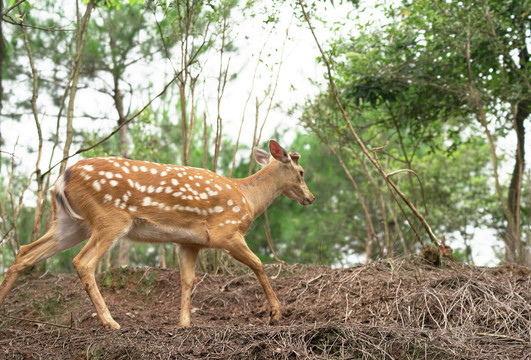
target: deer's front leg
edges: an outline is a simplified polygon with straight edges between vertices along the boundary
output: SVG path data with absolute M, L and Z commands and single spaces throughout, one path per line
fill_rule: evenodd
M 180 245 L 179 250 L 179 260 L 181 271 L 181 281 L 182 287 L 181 298 L 180 321 L 180 327 L 186 327 L 190 326 L 190 313 L 191 293 L 195 279 L 195 264 L 199 249 L 200 248 L 184 245 Z
M 263 266 L 260 260 L 248 247 L 243 237 L 239 235 L 237 240 L 230 243 L 230 247 L 226 248 L 233 258 L 246 265 L 254 272 L 260 283 L 264 291 L 270 306 L 270 324 L 273 325 L 278 324 L 281 318 L 281 308 L 280 303 L 270 284 L 268 279 L 263 269 Z

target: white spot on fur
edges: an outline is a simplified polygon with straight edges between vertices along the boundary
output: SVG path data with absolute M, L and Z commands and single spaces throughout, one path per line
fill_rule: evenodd
M 131 187 L 134 187 L 134 183 L 131 179 L 127 179 L 128 182 Z
M 105 194 L 104 197 L 104 201 L 103 201 L 104 203 L 109 202 L 112 200 L 112 196 L 109 194 Z
M 127 202 L 127 201 L 129 197 L 128 195 L 124 194 L 122 197 L 123 201 L 126 202 Z
M 106 183 L 106 179 L 103 178 L 98 181 L 102 184 L 105 184 Z
M 167 174 L 167 171 L 162 171 L 160 175 L 161 176 L 167 176 L 168 172 Z
M 176 192 L 172 194 L 172 196 L 177 197 L 181 196 L 182 194 L 182 192 Z
M 93 171 L 94 169 L 95 168 L 91 165 L 85 165 L 81 167 L 87 171 Z
M 106 172 L 105 175 L 108 179 L 112 179 L 114 175 L 114 174 L 110 172 Z
M 171 183 L 175 186 L 179 184 L 179 182 L 174 178 L 172 178 L 171 181 Z
M 233 205 L 233 200 L 228 200 L 227 204 L 230 206 Z
M 116 180 L 112 180 L 108 183 L 113 187 L 114 187 L 118 185 L 118 182 Z
M 140 170 L 143 172 L 147 172 L 148 169 L 146 168 L 148 167 L 142 166 L 141 165 Z
M 120 178 L 120 179 L 124 177 L 119 173 L 118 173 L 114 175 L 116 178 Z
M 237 212 L 236 213 L 240 211 L 240 208 L 237 206 L 233 207 L 233 212 Z
M 114 204 L 117 208 L 120 204 L 120 199 L 118 198 L 116 199 L 115 200 Z
M 227 189 L 229 189 L 229 190 L 233 188 L 228 184 L 226 184 Z
M 223 188 L 219 185 L 217 184 L 213 185 L 219 190 L 221 191 L 222 189 Z
M 215 212 L 219 213 L 223 212 L 223 208 L 220 206 L 216 206 L 214 209 Z
M 132 167 L 133 171 L 138 172 L 139 168 L 138 170 L 138 166 L 134 165 Z
M 135 206 L 129 206 L 129 210 L 132 211 L 137 211 L 137 207 Z
M 151 199 L 150 197 L 145 197 L 142 202 L 142 206 L 150 206 L 152 204 Z
M 209 196 L 205 193 L 201 193 L 200 195 L 199 193 L 199 197 L 202 199 L 207 199 L 208 197 Z
M 129 168 L 124 166 L 122 166 L 122 170 L 126 173 L 129 174 L 130 172 Z
M 167 186 L 165 190 L 165 193 L 169 194 L 169 193 L 173 192 L 173 188 L 169 186 Z
M 244 196 L 242 199 L 243 203 L 246 203 L 246 200 Z
M 208 194 L 210 196 L 214 196 L 218 195 L 218 192 L 214 191 L 209 191 Z
M 151 173 L 155 175 L 156 173 L 157 175 L 157 170 L 155 168 L 151 168 L 150 171 Z
M 157 186 L 156 193 L 161 193 L 163 191 L 164 187 L 160 186 L 158 188 Z

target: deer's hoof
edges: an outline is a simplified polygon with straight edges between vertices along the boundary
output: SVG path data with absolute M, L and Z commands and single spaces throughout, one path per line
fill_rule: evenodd
M 280 310 L 272 310 L 270 313 L 270 319 L 269 324 L 272 325 L 278 325 L 280 321 L 281 315 L 281 314 Z
M 112 320 L 107 322 L 103 324 L 102 324 L 104 328 L 112 330 L 119 330 L 121 328 L 119 324 L 116 321 Z

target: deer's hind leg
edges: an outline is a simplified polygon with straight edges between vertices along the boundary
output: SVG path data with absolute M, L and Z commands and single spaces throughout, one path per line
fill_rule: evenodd
M 105 253 L 117 240 L 125 236 L 131 228 L 132 220 L 127 217 L 117 216 L 112 217 L 112 224 L 102 221 L 96 224 L 92 224 L 93 231 L 90 239 L 73 261 L 74 267 L 78 275 L 95 308 L 101 323 L 105 328 L 114 329 L 120 329 L 120 326 L 112 317 L 105 303 L 95 280 L 95 269 Z
M 52 226 L 42 237 L 30 244 L 21 246 L 13 264 L 6 273 L 0 288 L 0 305 L 2 305 L 5 299 L 19 277 L 36 263 L 46 259 L 62 251 L 72 247 L 78 244 L 88 237 L 88 232 L 81 222 L 69 218 L 60 211 Z

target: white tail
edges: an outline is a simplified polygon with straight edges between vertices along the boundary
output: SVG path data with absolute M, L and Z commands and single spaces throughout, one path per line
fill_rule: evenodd
M 204 169 L 132 160 L 117 157 L 84 159 L 70 167 L 57 181 L 53 190 L 52 204 L 54 215 L 54 220 L 50 229 L 42 238 L 28 245 L 21 247 L 13 265 L 9 268 L 0 287 L 0 306 L 18 277 L 37 262 L 73 246 L 90 237 L 88 242 L 74 259 L 73 264 L 91 300 L 104 327 L 118 329 L 119 325 L 112 317 L 102 297 L 95 281 L 95 270 L 104 253 L 120 238 L 144 242 L 172 242 L 180 244 L 179 259 L 181 268 L 182 290 L 180 320 L 180 326 L 190 326 L 190 296 L 195 277 L 195 264 L 198 251 L 203 248 L 225 249 L 232 257 L 250 267 L 262 285 L 271 309 L 270 323 L 276 323 L 281 319 L 280 304 L 264 272 L 260 261 L 247 246 L 244 237 L 253 220 L 263 212 L 280 193 L 305 205 L 312 204 L 314 197 L 303 180 L 303 169 L 298 163 L 300 155 L 296 153 L 287 153 L 276 141 L 270 140 L 270 153 L 255 148 L 255 158 L 264 167 L 252 176 L 242 179 L 230 179 Z

